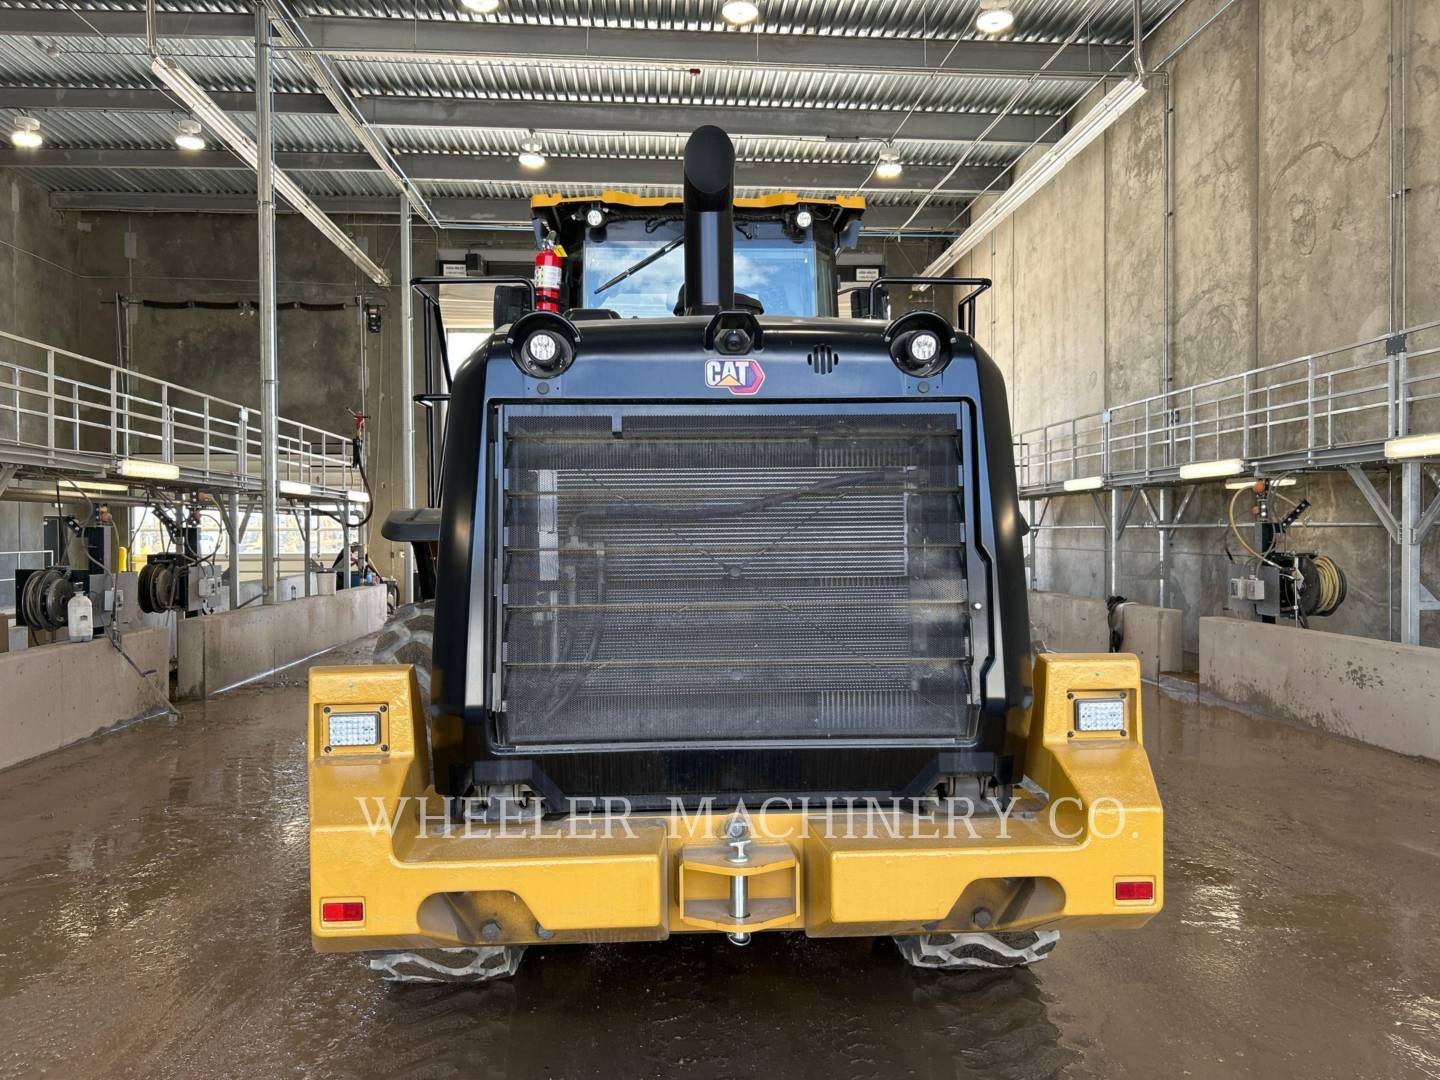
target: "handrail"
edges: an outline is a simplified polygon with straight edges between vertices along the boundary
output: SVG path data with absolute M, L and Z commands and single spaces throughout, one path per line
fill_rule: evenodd
M 1399 331 L 1229 374 L 1025 430 L 1015 436 L 1017 474 L 1022 493 L 1055 491 L 1067 480 L 1097 476 L 1129 483 L 1173 479 L 1180 465 L 1205 458 L 1238 458 L 1257 469 L 1290 469 L 1383 460 L 1383 442 L 1418 431 L 1440 431 L 1440 389 L 1440 331 L 1440 320 L 1431 320 Z M 1382 356 L 1364 355 L 1365 351 L 1384 344 Z
M 100 473 L 115 471 L 123 459 L 143 458 L 174 465 L 181 470 L 180 485 L 257 489 L 261 439 L 258 409 L 0 329 L 0 462 L 16 464 L 27 470 L 85 469 Z M 309 484 L 317 496 L 336 498 L 355 487 L 352 439 L 303 422 L 280 416 L 277 428 L 281 480 Z

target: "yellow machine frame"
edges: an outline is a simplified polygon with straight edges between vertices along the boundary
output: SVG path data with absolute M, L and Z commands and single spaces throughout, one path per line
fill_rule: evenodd
M 1034 667 L 1034 701 L 1025 730 L 1011 731 L 1027 782 L 1011 814 L 979 813 L 959 821 L 948 814 L 879 813 L 863 807 L 745 807 L 752 843 L 743 866 L 726 857 L 724 829 L 735 813 L 685 812 L 614 817 L 574 815 L 525 824 L 451 825 L 432 783 L 427 734 L 411 666 L 318 667 L 310 672 L 308 734 L 312 938 L 319 951 L 432 948 L 515 943 L 661 939 L 672 933 L 801 930 L 814 937 L 1144 925 L 1163 905 L 1163 813 L 1143 744 L 1139 664 L 1134 655 L 1041 654 Z M 365 749 L 326 746 L 327 712 L 362 708 L 381 714 L 382 743 Z M 1076 699 L 1096 695 L 1124 698 L 1124 732 L 1080 732 L 1074 720 Z M 748 878 L 748 917 L 731 918 L 725 902 L 735 874 Z M 361 920 L 325 922 L 322 904 L 363 902 Z M 1120 881 L 1153 883 L 1152 900 L 1116 899 Z

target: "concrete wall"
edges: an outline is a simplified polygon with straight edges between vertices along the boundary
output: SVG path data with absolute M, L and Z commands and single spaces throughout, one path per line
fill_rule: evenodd
M 257 605 L 180 622 L 176 644 L 178 652 L 176 691 L 178 697 L 205 697 L 378 630 L 385 620 L 386 604 L 384 587 L 373 586 L 339 591 L 333 595 L 304 598 L 268 607 Z
M 1059 593 L 1031 593 L 1028 598 L 1033 638 L 1052 652 L 1089 652 L 1104 653 L 1110 651 L 1110 634 L 1107 608 L 1104 601 L 1096 598 Z M 1181 636 L 1181 614 L 1178 610 L 1128 603 L 1124 608 L 1123 633 L 1121 652 L 1133 653 L 1139 658 L 1143 678 L 1154 681 L 1163 673 L 1185 670 Z
M 1440 760 L 1440 653 L 1429 647 L 1359 640 L 1353 637 L 1224 618 L 1200 619 L 1200 688 L 1218 697 L 1258 711 L 1402 753 Z
M 1387 330 L 1391 279 L 1405 278 L 1398 326 L 1440 318 L 1440 3 L 1408 4 L 1403 110 L 1405 256 L 1392 276 L 1389 234 L 1391 106 L 1389 54 L 1390 0 L 1238 0 L 1170 62 L 1173 171 L 1172 261 L 1163 262 L 1165 94 L 1161 83 L 957 267 L 958 272 L 993 277 L 997 286 L 979 305 L 980 337 L 1007 375 L 1016 432 L 1160 393 L 1165 387 L 1165 344 L 1169 341 L 1174 388 L 1355 341 Z M 1296 541 L 1334 556 L 1351 577 L 1351 598 L 1323 627 L 1346 634 L 1391 637 L 1394 605 L 1392 547 L 1379 528 L 1334 530 L 1296 529 Z M 1169 603 L 1185 612 L 1186 649 L 1198 649 L 1199 616 L 1224 612 L 1229 565 L 1222 550 L 1225 492 L 1215 484 L 1198 492 L 1185 520 L 1210 527 L 1176 534 Z M 1100 597 L 1104 591 L 1105 542 L 1101 530 L 1057 528 L 1042 533 L 1036 547 L 1036 588 Z M 1130 529 L 1122 540 L 1119 593 L 1147 603 L 1158 602 L 1158 547 L 1154 531 Z M 1322 476 L 1289 491 L 1315 503 L 1310 521 L 1373 522 L 1367 506 L 1345 476 Z M 1182 42 L 1222 5 L 1196 0 L 1183 6 L 1146 46 L 1153 64 Z M 1099 524 L 1088 495 L 1056 499 L 1045 521 L 1054 527 Z M 1440 575 L 1439 532 L 1424 551 L 1425 576 L 1434 588 Z M 1422 640 L 1440 645 L 1440 615 L 1425 615 Z M 1167 270 L 1174 292 L 1168 319 L 1163 303 Z
M 89 227 L 74 216 L 49 210 L 48 192 L 17 171 L 0 170 L 0 330 L 74 350 L 79 345 L 83 283 L 76 270 L 79 249 Z M 0 608 L 13 604 L 11 579 L 19 560 L 11 553 L 41 548 L 43 507 L 39 504 L 0 501 L 0 594 Z M 30 360 L 35 354 L 0 338 L 0 362 Z M 0 438 L 14 435 L 14 418 L 0 415 Z M 0 382 L 10 382 L 9 376 L 0 373 Z M 37 565 L 32 559 L 21 565 Z
M 125 632 L 121 645 L 142 672 L 157 674 L 143 680 L 105 637 L 83 644 L 64 643 L 0 654 L 0 686 L 5 687 L 6 707 L 0 718 L 0 769 L 46 753 L 115 725 L 163 711 L 168 689 L 169 658 L 168 631 L 163 628 L 145 628 Z

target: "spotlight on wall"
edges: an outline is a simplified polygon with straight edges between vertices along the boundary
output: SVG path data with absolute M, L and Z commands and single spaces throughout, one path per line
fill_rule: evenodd
M 206 146 L 205 140 L 202 136 L 202 126 L 199 122 L 192 119 L 181 119 L 177 125 L 177 130 L 174 140 L 176 145 L 181 149 L 189 151 L 197 151 L 204 150 Z
M 21 115 L 15 118 L 14 125 L 10 138 L 15 147 L 25 149 L 32 149 L 41 146 L 44 140 L 40 130 L 40 121 L 32 117 Z
M 726 0 L 721 9 L 722 19 L 727 23 L 734 26 L 744 26 L 755 22 L 759 16 L 759 9 L 756 3 L 746 0 Z
M 1010 7 L 1010 0 L 982 0 L 976 19 L 976 28 L 986 34 L 1000 34 L 1010 29 L 1014 23 L 1014 15 Z

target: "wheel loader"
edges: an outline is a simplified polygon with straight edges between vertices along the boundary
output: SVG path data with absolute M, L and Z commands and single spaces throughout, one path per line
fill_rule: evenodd
M 893 937 L 903 960 L 931 969 L 1025 965 L 1049 954 L 1062 929 L 1143 926 L 1163 905 L 1162 810 L 1143 743 L 1139 664 L 1132 655 L 1032 653 L 1011 432 L 1002 373 L 973 337 L 980 279 L 877 279 L 857 316 L 837 316 L 836 252 L 857 239 L 860 200 L 735 199 L 733 145 L 722 130 L 703 126 L 686 143 L 682 199 L 537 197 L 537 241 L 565 251 L 564 274 L 490 283 L 519 289 L 515 309 L 423 404 L 446 409 L 435 505 L 391 514 L 383 535 L 415 546 L 421 602 L 398 610 L 368 666 L 318 667 L 310 672 L 308 734 L 311 936 L 318 951 L 365 953 L 373 968 L 397 980 L 478 980 L 513 974 L 526 948 L 714 933 L 742 945 L 759 933 Z M 956 315 L 919 308 L 890 317 L 883 293 L 898 285 L 929 291 L 933 308 L 956 297 Z

